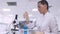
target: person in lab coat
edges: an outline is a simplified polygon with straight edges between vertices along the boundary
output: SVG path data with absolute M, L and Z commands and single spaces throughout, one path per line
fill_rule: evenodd
M 41 31 L 40 34 L 42 33 L 47 34 L 58 34 L 58 28 L 56 20 L 54 16 L 54 15 L 49 12 L 48 11 L 49 7 L 48 6 L 48 2 L 46 0 L 42 0 L 38 2 L 38 9 L 40 14 L 41 12 L 42 16 L 41 18 L 39 13 L 38 17 L 34 16 L 36 17 L 36 23 L 30 23 L 29 20 L 28 12 L 25 12 L 24 14 L 24 18 L 26 18 L 28 28 L 32 28 L 35 29 L 33 28 L 40 30 Z

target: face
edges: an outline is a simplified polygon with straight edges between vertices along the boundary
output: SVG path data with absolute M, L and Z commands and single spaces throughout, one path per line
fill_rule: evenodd
M 46 8 L 46 6 L 41 4 L 42 3 L 38 3 L 38 9 L 40 13 L 43 13 Z

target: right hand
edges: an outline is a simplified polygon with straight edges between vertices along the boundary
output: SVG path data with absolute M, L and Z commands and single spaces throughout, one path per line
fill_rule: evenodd
M 28 12 L 25 12 L 23 15 L 23 17 L 27 19 L 29 16 L 28 17 Z
M 29 23 L 29 16 L 28 12 L 25 12 L 23 15 L 23 16 L 26 20 L 27 24 Z

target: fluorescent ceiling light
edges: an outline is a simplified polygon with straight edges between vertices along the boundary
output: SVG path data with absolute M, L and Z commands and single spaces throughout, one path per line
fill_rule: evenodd
M 14 16 L 10 14 L 9 16 L 12 17 L 10 16 Z
M 37 10 L 39 9 L 36 8 L 32 9 L 32 11 L 39 11 Z
M 10 9 L 3 9 L 3 11 L 7 11 L 8 12 L 12 10 Z

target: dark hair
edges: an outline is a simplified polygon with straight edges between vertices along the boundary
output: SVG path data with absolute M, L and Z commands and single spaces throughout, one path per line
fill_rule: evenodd
M 47 11 L 49 8 L 49 6 L 47 1 L 46 0 L 42 0 L 38 2 L 38 4 L 41 3 L 42 5 L 46 4 L 47 6 Z

